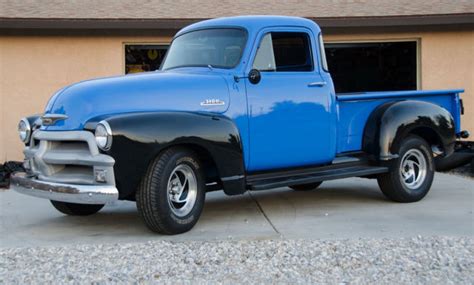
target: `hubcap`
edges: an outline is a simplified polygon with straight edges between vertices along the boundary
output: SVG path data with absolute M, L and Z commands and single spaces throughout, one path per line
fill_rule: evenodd
M 427 171 L 427 163 L 425 157 L 421 151 L 417 149 L 411 149 L 406 152 L 402 158 L 400 166 L 400 174 L 401 180 L 405 186 L 409 189 L 414 190 L 418 189 L 423 183 L 426 177 Z
M 168 202 L 170 206 L 173 213 L 178 216 L 181 217 L 185 216 L 190 213 L 193 208 L 196 201 L 197 193 L 197 180 L 194 172 L 191 167 L 185 164 L 180 164 L 173 170 L 169 178 L 167 186 L 168 196 Z

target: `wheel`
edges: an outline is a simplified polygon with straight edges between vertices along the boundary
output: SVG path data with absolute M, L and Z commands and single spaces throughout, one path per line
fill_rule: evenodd
M 394 201 L 401 202 L 415 202 L 420 200 L 429 192 L 434 176 L 435 168 L 432 154 L 430 146 L 421 138 L 417 136 L 409 136 L 400 143 L 398 152 L 399 156 L 389 167 L 389 172 L 379 175 L 377 178 L 378 183 L 385 196 Z
M 78 216 L 85 216 L 94 214 L 101 210 L 104 206 L 103 204 L 98 205 L 94 204 L 81 204 L 71 203 L 56 201 L 51 200 L 52 205 L 60 212 L 67 215 Z
M 177 234 L 189 231 L 195 225 L 199 218 L 203 208 L 205 197 L 205 183 L 200 162 L 194 152 L 184 148 L 170 148 L 157 157 L 150 165 L 148 170 L 136 194 L 137 208 L 142 219 L 148 228 L 155 232 L 163 234 Z
M 288 187 L 296 191 L 307 191 L 314 190 L 319 187 L 322 183 L 322 181 L 320 182 L 318 182 L 306 184 L 294 185 Z

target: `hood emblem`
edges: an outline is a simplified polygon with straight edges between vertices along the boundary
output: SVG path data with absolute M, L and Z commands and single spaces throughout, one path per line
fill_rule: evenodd
M 62 120 L 66 120 L 68 117 L 67 115 L 61 114 L 47 114 L 41 117 L 41 119 L 42 125 L 47 126 L 53 125 L 58 121 Z
M 225 105 L 225 102 L 219 99 L 206 99 L 206 100 L 201 102 L 200 105 L 203 106 L 216 106 Z

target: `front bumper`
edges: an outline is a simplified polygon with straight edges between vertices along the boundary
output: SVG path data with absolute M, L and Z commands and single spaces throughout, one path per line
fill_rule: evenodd
M 20 193 L 33 196 L 57 201 L 82 204 L 104 204 L 118 199 L 119 193 L 116 187 L 112 185 L 81 185 L 58 183 L 42 181 L 30 176 L 22 172 L 16 172 L 11 175 L 10 182 L 10 188 Z

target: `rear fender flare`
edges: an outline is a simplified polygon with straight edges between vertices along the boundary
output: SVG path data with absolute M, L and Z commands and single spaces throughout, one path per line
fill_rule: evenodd
M 390 160 L 398 157 L 397 148 L 399 142 L 409 134 L 416 134 L 416 128 L 428 128 L 436 133 L 436 135 L 444 151 L 444 155 L 450 155 L 454 150 L 454 146 L 456 138 L 455 133 L 455 124 L 452 115 L 445 109 L 437 105 L 428 102 L 411 100 L 405 100 L 382 104 L 373 111 L 369 117 L 365 127 L 362 146 L 363 151 L 371 155 L 378 160 Z

